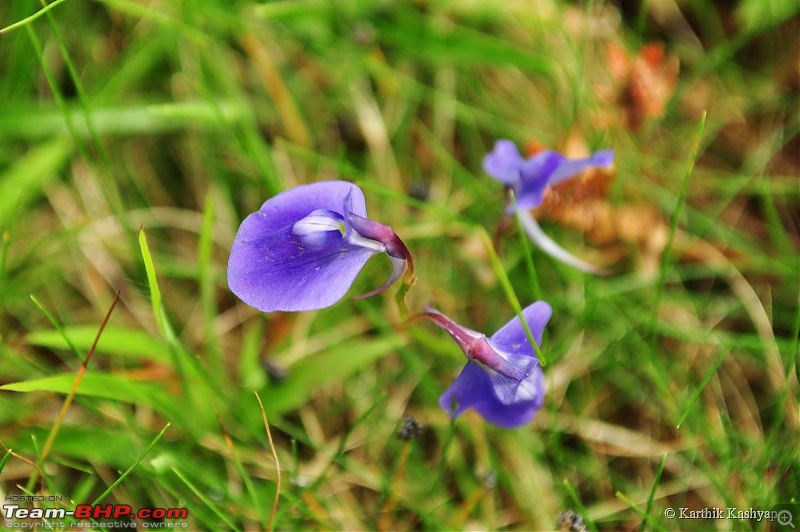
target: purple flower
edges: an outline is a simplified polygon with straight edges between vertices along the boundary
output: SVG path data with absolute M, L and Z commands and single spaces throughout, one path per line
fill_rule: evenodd
M 432 321 L 447 331 L 461 348 L 469 360 L 465 367 L 452 385 L 439 399 L 440 406 L 454 419 L 470 407 L 492 424 L 507 428 L 515 428 L 530 422 L 543 404 L 545 388 L 544 377 L 537 357 L 529 341 L 524 328 L 518 317 L 514 318 L 489 338 L 482 334 L 460 325 L 429 306 L 421 316 Z M 551 306 L 543 301 L 537 301 L 523 310 L 522 315 L 529 326 L 537 345 L 541 343 L 543 331 L 552 314 Z
M 541 205 L 546 188 L 560 183 L 578 175 L 588 169 L 609 167 L 613 164 L 614 150 L 599 151 L 586 158 L 572 160 L 554 151 L 543 151 L 525 160 L 511 140 L 498 140 L 492 152 L 485 156 L 483 162 L 484 170 L 492 177 L 506 185 L 514 193 L 515 203 L 508 205 L 507 212 L 516 214 L 530 239 L 548 254 L 561 261 L 584 271 L 601 274 L 603 270 L 579 259 L 562 248 L 545 234 L 529 211 Z
M 591 168 L 603 168 L 613 165 L 614 150 L 599 151 L 586 158 L 572 160 L 554 151 L 543 151 L 525 160 L 511 140 L 497 140 L 493 151 L 485 156 L 483 162 L 484 170 L 492 177 L 503 183 L 514 191 L 517 209 L 533 209 L 542 204 L 545 189 L 574 177 Z
M 304 311 L 324 308 L 332 305 L 343 297 L 369 258 L 377 253 L 386 253 L 393 264 L 393 272 L 384 285 L 359 297 L 367 297 L 382 292 L 402 275 L 407 266 L 413 274 L 413 260 L 406 246 L 389 227 L 367 219 L 363 193 L 356 185 L 343 181 L 327 181 L 297 187 L 281 193 L 266 201 L 258 211 L 250 215 L 242 222 L 235 239 L 228 264 L 228 281 L 231 291 L 246 303 L 262 311 Z

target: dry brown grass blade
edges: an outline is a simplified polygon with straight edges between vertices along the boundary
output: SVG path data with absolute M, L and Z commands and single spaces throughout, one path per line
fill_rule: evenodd
M 271 434 L 267 417 L 261 398 L 255 390 L 254 393 L 258 402 L 270 447 L 276 466 L 277 484 L 274 502 L 269 521 L 268 526 L 269 531 L 273 530 L 273 521 L 276 513 L 279 500 L 281 485 L 281 471 L 279 462 Z
M 46 487 L 44 481 L 44 475 L 42 470 L 38 464 L 33 461 L 28 459 L 13 451 L 13 450 L 6 446 L 4 442 L 0 441 L 0 447 L 1 447 L 12 456 L 28 464 L 37 471 L 38 475 L 40 479 L 41 486 L 41 490 L 44 494 Z
M 311 148 L 310 135 L 300 112 L 269 50 L 255 35 L 249 33 L 241 36 L 240 41 L 244 49 L 251 60 L 265 88 L 273 100 L 289 139 L 294 143 L 305 148 Z
M 43 463 L 48 457 L 60 428 L 68 410 L 76 394 L 83 377 L 101 336 L 109 320 L 112 313 L 120 298 L 121 291 L 117 291 L 113 301 L 103 320 L 92 344 L 76 375 L 71 388 L 48 435 L 47 439 L 42 449 L 41 460 Z M 34 474 L 29 481 L 29 486 L 36 482 L 36 474 Z
M 410 447 L 408 441 L 404 441 L 402 446 L 400 455 L 397 466 L 390 482 L 388 492 L 388 498 L 383 506 L 378 509 L 379 521 L 377 529 L 380 531 L 385 531 L 392 530 L 391 518 L 395 509 L 397 500 L 396 493 L 397 483 L 399 482 L 399 478 L 405 470 L 407 460 Z

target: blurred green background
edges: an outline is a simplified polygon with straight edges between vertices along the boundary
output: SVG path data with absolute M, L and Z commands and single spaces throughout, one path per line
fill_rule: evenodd
M 58 0 L 46 5 L 24 0 L 0 3 L 0 394 L 0 494 L 61 494 L 74 502 L 43 504 L 68 508 L 97 501 L 143 507 L 187 507 L 191 529 L 554 529 L 573 510 L 589 529 L 769 529 L 764 521 L 666 519 L 665 508 L 768 508 L 795 500 L 800 490 L 798 386 L 800 171 L 798 128 L 798 3 L 791 1 L 696 2 L 311 0 L 268 2 L 205 0 Z M 452 423 L 436 403 L 465 361 L 445 332 L 423 322 L 405 328 L 393 292 L 315 312 L 264 315 L 239 302 L 227 289 L 225 266 L 238 224 L 273 194 L 299 184 L 341 177 L 364 188 L 370 217 L 393 227 L 415 255 L 418 281 L 406 298 L 412 314 L 429 302 L 470 329 L 491 333 L 512 317 L 514 296 L 524 306 L 541 297 L 555 308 L 542 345 L 548 389 L 544 406 L 531 425 L 513 431 L 494 428 L 470 412 Z M 524 150 L 555 149 L 575 158 L 606 147 L 616 150 L 614 173 L 588 175 L 550 197 L 537 214 L 547 233 L 576 255 L 614 270 L 610 277 L 591 277 L 563 266 L 527 244 L 513 224 L 503 220 L 503 187 L 483 173 L 481 160 L 499 138 L 511 138 Z M 349 294 L 361 294 L 384 281 L 390 265 L 382 256 L 369 262 Z M 122 293 L 76 392 L 69 392 L 118 289 Z M 425 427 L 420 437 L 406 443 L 395 436 L 404 415 L 412 415 Z M 263 401 L 280 467 L 272 455 L 254 390 Z M 515 293 L 510 299 L 500 283 L 507 276 Z

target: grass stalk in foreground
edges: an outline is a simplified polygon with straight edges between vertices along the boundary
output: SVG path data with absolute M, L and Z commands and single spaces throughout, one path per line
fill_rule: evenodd
M 59 430 L 65 418 L 68 409 L 72 402 L 89 363 L 95 351 L 98 342 L 107 324 L 114 309 L 120 298 L 120 291 L 117 291 L 112 303 L 105 316 L 101 324 L 94 341 L 80 367 L 76 375 L 71 388 L 64 401 L 42 449 L 40 458 L 42 463 L 47 459 Z M 35 472 L 30 478 L 28 482 L 28 489 L 31 489 L 37 479 Z M 50 319 L 59 330 L 63 332 L 59 325 L 52 318 L 45 310 L 46 316 Z M 44 307 L 32 296 L 33 301 L 44 311 Z M 65 339 L 72 348 L 71 343 L 64 334 Z
M 54 8 L 58 5 L 67 1 L 68 0 L 55 0 L 35 13 L 23 19 L 2 28 L 0 28 L 0 35 L 7 33 L 15 29 L 28 25 Z
M 147 447 L 127 470 L 121 474 L 119 478 L 113 483 L 99 496 L 92 502 L 92 505 L 97 505 L 117 486 L 124 480 L 149 453 L 161 439 L 172 424 L 168 422 L 150 443 Z
M 654 331 L 655 325 L 658 318 L 659 308 L 664 294 L 665 288 L 667 269 L 670 264 L 673 246 L 682 208 L 685 202 L 689 179 L 693 172 L 695 163 L 697 159 L 701 142 L 705 128 L 707 112 L 704 112 L 697 127 L 693 147 L 671 219 L 670 225 L 670 229 L 666 246 L 663 253 L 657 283 L 657 292 L 653 304 L 653 310 L 651 315 L 650 326 L 651 342 L 655 342 L 656 335 Z
M 648 524 L 652 509 L 653 504 L 662 475 L 666 464 L 667 454 L 664 454 L 658 468 L 649 497 L 648 498 L 643 519 L 641 525 L 641 529 L 644 530 Z
M 524 318 L 522 313 L 523 309 L 516 294 L 509 278 L 493 246 L 491 238 L 484 228 L 480 228 L 479 233 L 480 236 L 490 260 L 491 266 L 505 293 L 508 301 L 523 326 L 527 337 L 539 360 L 540 366 L 545 367 L 547 362 L 534 337 L 527 322 Z
M 277 479 L 276 480 L 276 491 L 272 509 L 267 527 L 268 532 L 273 530 L 273 521 L 276 514 L 280 495 L 281 485 L 281 472 L 280 465 L 272 437 L 266 413 L 263 406 L 261 399 L 257 391 L 253 391 L 256 397 L 258 402 L 263 421 L 273 458 L 275 462 Z

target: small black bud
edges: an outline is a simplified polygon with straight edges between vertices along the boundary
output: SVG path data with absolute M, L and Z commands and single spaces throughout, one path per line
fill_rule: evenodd
M 412 416 L 406 415 L 403 419 L 397 432 L 399 438 L 404 441 L 409 441 L 419 436 L 422 431 L 422 427 Z
M 564 532 L 587 532 L 588 528 L 582 516 L 574 511 L 572 510 L 567 510 L 560 513 L 557 518 L 556 525 L 558 530 Z
M 263 362 L 264 369 L 266 372 L 270 382 L 276 384 L 280 383 L 286 379 L 287 375 L 286 369 L 269 360 Z

